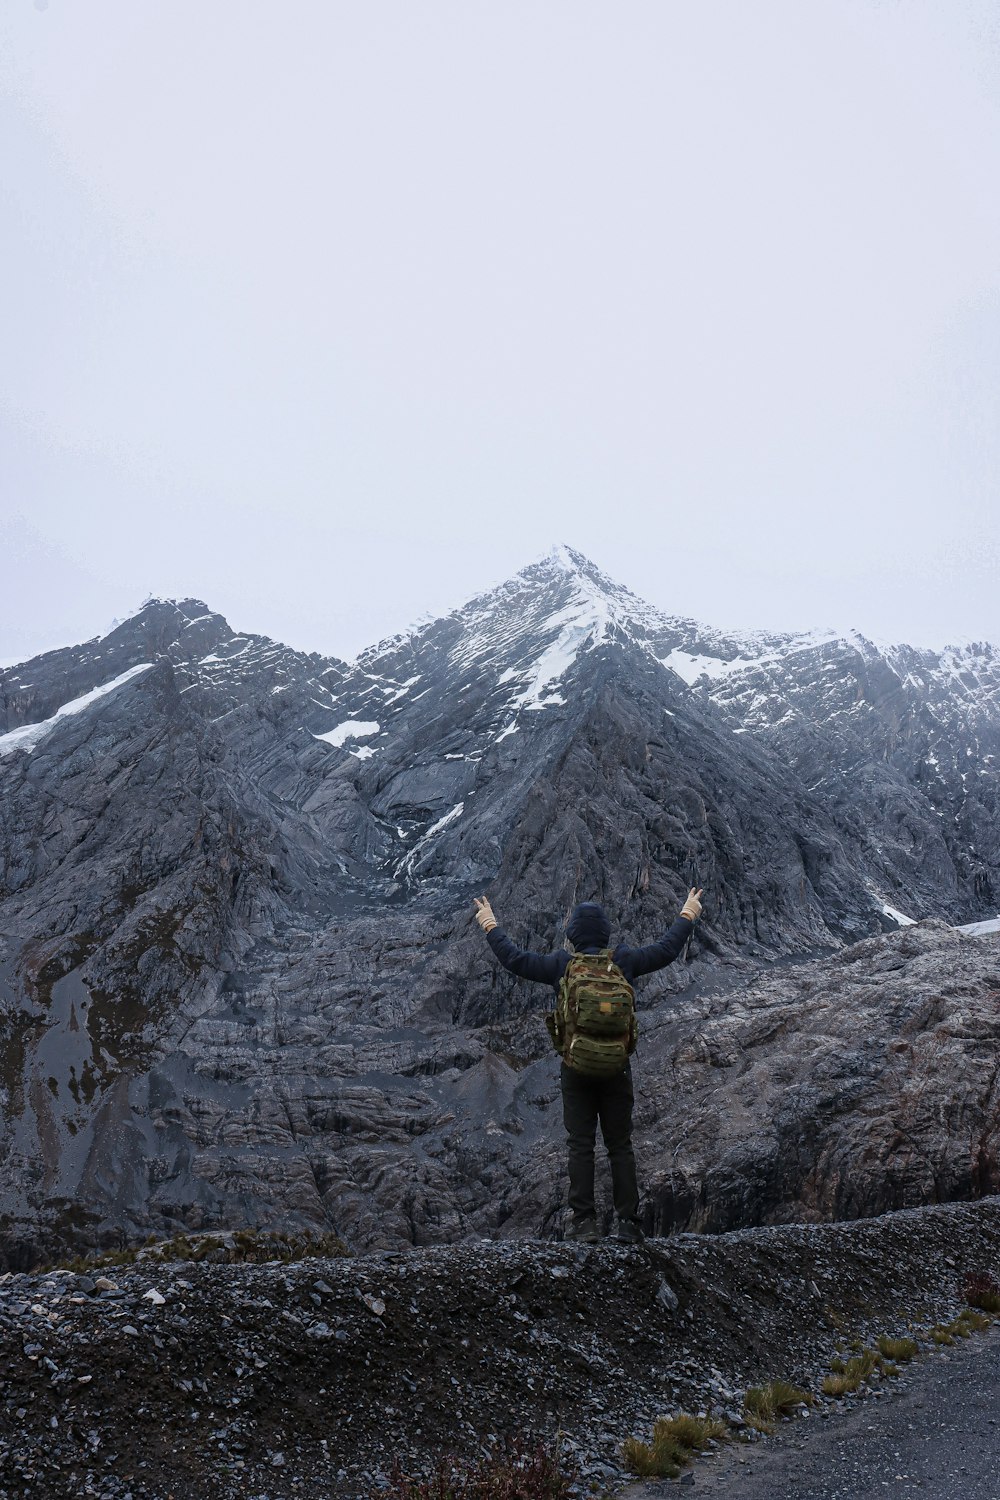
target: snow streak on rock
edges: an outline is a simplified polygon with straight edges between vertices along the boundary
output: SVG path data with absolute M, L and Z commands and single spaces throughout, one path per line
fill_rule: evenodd
M 64 704 L 50 717 L 40 722 L 23 725 L 0 736 L 0 757 L 18 750 L 29 752 L 34 749 L 49 735 L 59 722 L 82 712 L 117 690 L 138 675 L 149 670 L 149 664 L 142 664 L 129 669 L 110 681 Z

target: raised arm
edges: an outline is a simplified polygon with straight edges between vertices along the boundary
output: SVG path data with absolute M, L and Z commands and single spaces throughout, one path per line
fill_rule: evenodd
M 695 922 L 701 911 L 700 891 L 692 887 L 681 913 L 657 942 L 637 948 L 627 948 L 623 946 L 616 950 L 616 959 L 632 979 L 656 971 L 668 965 L 678 957 L 693 930 Z
M 519 977 L 527 980 L 554 985 L 562 972 L 564 954 L 558 951 L 546 955 L 519 949 L 498 925 L 488 899 L 475 897 L 476 918 L 486 935 L 489 944 L 496 958 L 505 968 Z

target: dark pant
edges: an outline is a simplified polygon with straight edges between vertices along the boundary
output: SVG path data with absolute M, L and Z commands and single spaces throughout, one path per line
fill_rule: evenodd
M 574 1215 L 595 1216 L 595 1197 L 594 1193 L 596 1128 L 599 1121 L 611 1168 L 615 1211 L 620 1219 L 637 1219 L 639 1210 L 639 1196 L 635 1160 L 631 1140 L 633 1101 L 634 1097 L 630 1066 L 614 1077 L 603 1079 L 585 1077 L 562 1063 L 561 1074 L 564 1121 L 568 1136 L 569 1206 Z

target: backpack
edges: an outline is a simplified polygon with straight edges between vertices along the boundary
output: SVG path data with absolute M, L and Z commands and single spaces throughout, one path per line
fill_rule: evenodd
M 605 949 L 597 954 L 572 954 L 560 983 L 555 1014 L 545 1017 L 553 1044 L 567 1065 L 583 1075 L 595 1078 L 613 1077 L 624 1069 L 637 1041 L 637 1025 L 633 989 L 613 959 L 612 949 Z

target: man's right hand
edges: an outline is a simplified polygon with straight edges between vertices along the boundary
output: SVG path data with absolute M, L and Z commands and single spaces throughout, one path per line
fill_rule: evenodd
M 687 918 L 693 922 L 699 918 L 702 910 L 702 904 L 700 898 L 703 892 L 703 888 L 690 888 L 684 905 L 681 911 L 680 915 Z
M 480 898 L 473 898 L 477 909 L 475 915 L 477 921 L 486 934 L 498 925 L 488 898 L 484 896 Z

